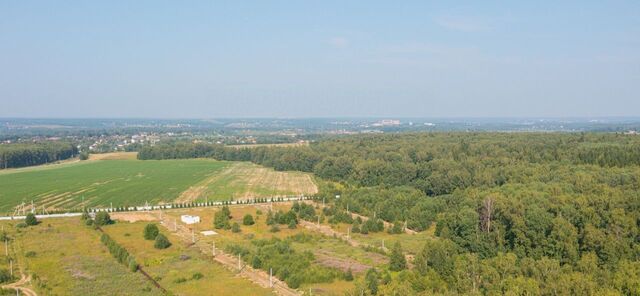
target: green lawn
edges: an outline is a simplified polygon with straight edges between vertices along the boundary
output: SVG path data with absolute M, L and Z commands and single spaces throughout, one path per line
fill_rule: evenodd
M 192 185 L 197 183 L 215 174 L 227 166 L 229 162 L 200 159 L 190 160 L 163 160 L 159 161 L 151 160 L 146 161 L 130 160 L 112 160 L 79 162 L 53 168 L 34 169 L 22 171 L 6 172 L 0 175 L 0 212 L 13 212 L 13 207 L 24 201 L 30 203 L 32 199 L 40 209 L 43 205 L 48 208 L 71 208 L 81 206 L 83 196 L 86 206 L 107 206 L 112 202 L 114 206 L 140 205 L 147 201 L 155 203 L 162 201 L 168 202 L 173 200 Z

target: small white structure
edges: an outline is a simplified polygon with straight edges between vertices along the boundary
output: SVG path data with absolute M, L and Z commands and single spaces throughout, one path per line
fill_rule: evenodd
M 199 216 L 183 215 L 181 217 L 181 221 L 186 224 L 193 224 L 198 223 L 200 222 L 200 218 Z
M 204 231 L 201 231 L 201 235 L 202 234 L 205 236 L 217 235 L 218 233 L 212 230 L 208 230 Z

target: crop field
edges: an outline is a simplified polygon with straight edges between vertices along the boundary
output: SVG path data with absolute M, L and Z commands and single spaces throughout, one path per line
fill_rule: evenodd
M 161 226 L 160 230 L 171 240 L 172 244 L 169 248 L 162 250 L 155 249 L 152 241 L 144 240 L 143 232 L 146 222 L 138 222 L 132 223 L 120 222 L 115 224 L 103 227 L 104 231 L 136 257 L 138 262 L 146 272 L 159 282 L 161 286 L 175 295 L 235 295 L 239 296 L 246 295 L 274 295 L 269 289 L 262 288 L 226 269 L 222 265 L 213 262 L 210 257 L 203 254 L 195 248 L 186 245 L 178 239 L 173 237 Z M 193 276 L 200 273 L 201 278 Z
M 0 175 L 0 201 L 0 211 L 6 212 L 11 210 L 14 206 L 24 201 L 28 203 L 33 200 L 39 210 L 43 206 L 49 209 L 69 208 L 80 207 L 84 197 L 84 206 L 109 206 L 112 202 L 114 206 L 135 205 L 142 204 L 146 201 L 153 202 L 170 202 L 178 196 L 192 184 L 204 179 L 225 167 L 228 163 L 209 160 L 183 160 L 151 161 L 123 160 L 96 161 L 80 162 L 59 167 L 55 169 L 33 170 Z
M 104 156 L 101 160 L 93 160 L 10 171 L 0 173 L 0 213 L 12 214 L 14 207 L 24 202 L 29 206 L 32 200 L 39 212 L 43 207 L 48 210 L 99 206 L 103 207 L 141 205 L 145 203 L 174 202 L 187 202 L 197 200 L 226 200 L 245 197 L 256 197 L 272 195 L 309 194 L 317 192 L 317 188 L 310 175 L 301 173 L 287 172 L 276 172 L 270 169 L 247 163 L 227 162 L 204 159 L 176 160 L 149 160 L 141 161 L 132 159 L 130 154 Z
M 24 268 L 25 274 L 32 274 L 31 288 L 41 295 L 161 295 L 160 291 L 155 288 L 139 273 L 132 273 L 123 265 L 116 261 L 100 241 L 100 234 L 95 230 L 83 225 L 79 218 L 48 219 L 36 226 L 21 229 L 17 229 L 14 222 L 5 222 L 1 223 L 11 239 L 11 249 L 15 252 L 18 263 L 14 263 L 14 273 L 18 273 L 18 265 Z
M 220 173 L 216 174 L 191 187 L 181 195 L 178 201 L 187 202 L 198 200 L 203 202 L 205 198 L 217 200 L 224 200 L 231 197 L 235 200 L 265 196 L 314 194 L 319 191 L 310 174 L 298 172 L 279 172 L 272 169 L 246 162 L 234 162 L 224 168 Z

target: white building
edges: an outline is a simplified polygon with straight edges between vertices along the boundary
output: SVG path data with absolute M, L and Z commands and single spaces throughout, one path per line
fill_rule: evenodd
M 183 215 L 181 217 L 181 221 L 186 224 L 193 224 L 198 223 L 200 222 L 200 218 L 199 216 Z

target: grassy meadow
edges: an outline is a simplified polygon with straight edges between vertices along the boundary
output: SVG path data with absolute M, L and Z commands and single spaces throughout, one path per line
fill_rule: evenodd
M 46 219 L 38 225 L 26 228 L 19 229 L 15 227 L 16 221 L 6 221 L 0 222 L 11 239 L 11 247 L 17 260 L 14 264 L 14 272 L 18 273 L 17 266 L 21 266 L 27 274 L 32 274 L 33 278 L 31 286 L 39 295 L 162 295 L 159 290 L 154 287 L 139 273 L 132 273 L 123 265 L 116 261 L 105 246 L 100 242 L 100 233 L 84 225 L 79 218 Z
M 157 280 L 161 286 L 176 295 L 234 295 L 238 296 L 249 295 L 273 295 L 270 289 L 265 289 L 245 279 L 226 269 L 220 264 L 212 262 L 211 257 L 203 254 L 196 248 L 187 246 L 177 238 L 173 236 L 163 227 L 159 227 L 161 232 L 171 240 L 172 244 L 168 249 L 158 250 L 153 247 L 154 242 L 143 239 L 143 231 L 147 222 L 138 222 L 132 223 L 120 222 L 115 224 L 103 227 L 104 231 L 136 257 L 136 259 L 145 271 Z M 197 279 L 194 274 L 201 274 L 202 278 Z

